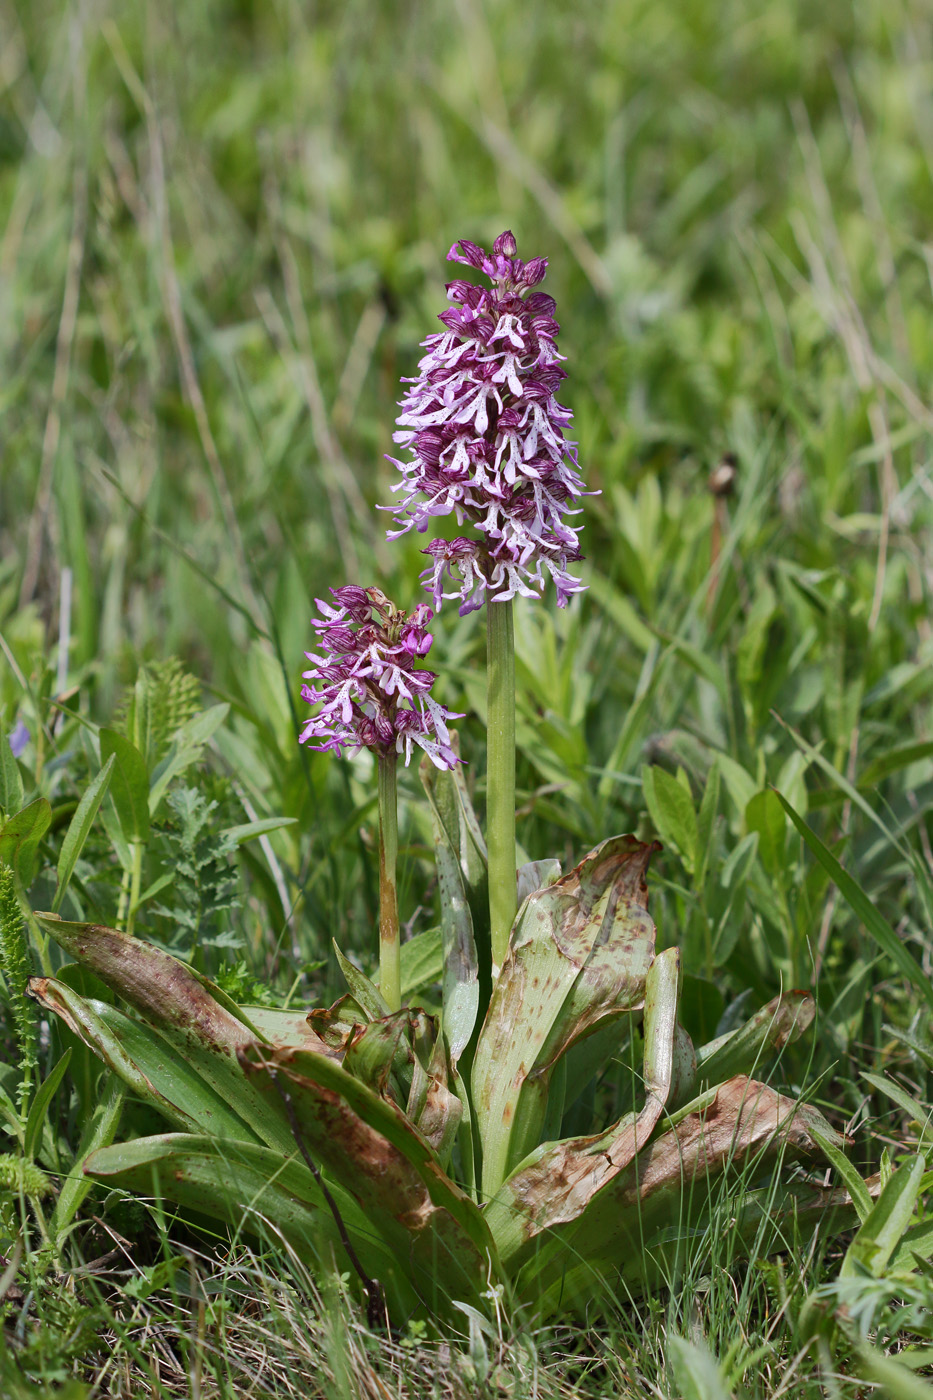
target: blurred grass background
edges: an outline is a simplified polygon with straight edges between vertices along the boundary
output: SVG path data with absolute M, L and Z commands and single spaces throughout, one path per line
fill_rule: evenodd
M 175 6 L 115 1 L 0 3 L 0 434 L 0 699 L 8 725 L 26 716 L 60 637 L 62 570 L 73 576 L 68 677 L 88 715 L 105 722 L 139 662 L 176 654 L 235 714 L 221 756 L 258 811 L 299 816 L 298 832 L 274 837 L 282 870 L 261 875 L 280 930 L 301 900 L 295 954 L 319 955 L 333 932 L 367 948 L 375 898 L 358 834 L 371 815 L 367 773 L 296 749 L 298 691 L 313 597 L 344 581 L 377 582 L 402 604 L 416 597 L 420 539 L 387 546 L 376 503 L 391 501 L 391 436 L 400 384 L 444 303 L 445 251 L 458 236 L 485 242 L 511 226 L 524 256 L 548 255 L 584 475 L 601 494 L 585 503 L 588 594 L 567 613 L 526 608 L 519 617 L 521 827 L 528 854 L 572 856 L 615 829 L 649 829 L 639 774 L 643 761 L 683 769 L 698 805 L 717 755 L 726 793 L 709 866 L 669 843 L 657 909 L 664 937 L 685 939 L 695 972 L 732 967 L 733 988 L 810 981 L 827 960 L 849 974 L 836 989 L 860 1029 L 873 954 L 849 963 L 857 928 L 782 828 L 780 849 L 741 846 L 767 817 L 747 804 L 772 782 L 807 809 L 903 934 L 926 941 L 916 882 L 928 870 L 929 702 L 931 255 L 933 129 L 930 6 L 920 0 L 829 4 L 606 1 L 518 6 L 496 0 L 390 5 L 198 0 Z M 447 703 L 466 711 L 464 747 L 482 801 L 482 628 L 445 612 L 432 656 Z M 736 494 L 718 508 L 706 482 L 725 452 L 738 462 Z M 421 904 L 423 879 L 408 866 L 407 910 Z M 427 832 L 413 811 L 404 830 L 417 853 Z M 850 796 L 886 811 L 886 836 Z M 710 564 L 716 510 L 723 530 L 720 568 Z
M 232 703 L 198 782 L 228 823 L 283 814 L 299 821 L 241 852 L 237 909 L 200 953 L 206 971 L 319 998 L 332 935 L 369 966 L 374 958 L 373 791 L 365 756 L 349 764 L 297 748 L 300 678 L 314 597 L 343 582 L 378 583 L 403 606 L 418 597 L 419 540 L 384 542 L 395 403 L 443 304 L 449 244 L 514 229 L 522 256 L 548 255 L 583 472 L 597 496 L 586 502 L 587 593 L 562 614 L 552 604 L 518 610 L 520 839 L 530 856 L 572 859 L 616 830 L 664 836 L 651 896 L 662 939 L 685 949 L 684 1020 L 699 1035 L 793 984 L 818 992 L 817 1035 L 783 1056 L 777 1077 L 810 1091 L 857 1139 L 852 1155 L 864 1169 L 924 1132 L 862 1075 L 894 1072 L 925 1105 L 931 1102 L 929 1018 L 776 807 L 776 784 L 851 872 L 929 975 L 933 972 L 930 380 L 933 363 L 933 8 L 928 0 L 677 0 L 576 0 L 299 3 L 295 0 L 0 0 L 0 728 L 22 721 L 33 735 L 19 768 L 57 813 L 32 902 L 50 907 L 55 838 L 96 763 L 75 719 L 57 725 L 49 698 L 64 690 L 73 716 L 110 724 L 140 664 L 178 655 L 212 701 Z M 566 1343 L 566 1395 L 614 1389 L 656 1387 L 670 1330 L 704 1331 L 749 1395 L 782 1393 L 810 1344 L 796 1329 L 801 1296 L 839 1262 L 791 1262 L 792 1306 L 781 1264 L 748 1271 L 738 1307 L 715 1241 L 711 1274 L 631 1315 L 597 1366 L 592 1333 Z M 457 711 L 478 806 L 484 793 L 482 621 L 445 611 L 435 625 L 440 697 Z M 415 932 L 434 922 L 433 864 L 416 775 L 403 776 L 402 916 Z M 72 916 L 112 920 L 120 871 L 98 831 L 77 874 Z M 172 830 L 163 817 L 147 853 L 146 883 L 173 876 Z M 708 478 L 729 452 L 738 464 L 734 495 L 716 502 Z M 813 1395 L 855 1393 L 852 1377 L 814 1382 Z M 173 909 L 140 920 L 142 933 L 167 936 Z M 239 939 L 246 969 L 225 966 Z

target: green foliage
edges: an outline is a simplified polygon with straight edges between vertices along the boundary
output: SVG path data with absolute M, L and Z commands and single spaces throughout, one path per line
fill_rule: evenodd
M 209 802 L 199 789 L 183 786 L 170 792 L 166 802 L 173 820 L 163 831 L 166 839 L 165 864 L 173 871 L 171 908 L 155 903 L 150 912 L 165 917 L 178 929 L 173 944 L 187 949 L 190 958 L 198 948 L 237 948 L 241 940 L 220 928 L 225 913 L 236 908 L 236 869 L 233 858 L 238 843 L 235 831 L 216 832 L 212 819 L 219 808 L 216 801 Z
M 36 1048 L 37 1034 L 37 1020 L 35 1006 L 26 995 L 31 966 L 23 914 L 17 897 L 13 869 L 0 860 L 0 968 L 17 1038 L 20 1078 L 18 1093 L 21 1109 L 28 1093 L 31 1079 L 37 1064 Z
M 121 730 L 143 756 L 149 771 L 162 758 L 178 731 L 190 722 L 201 710 L 200 685 L 196 678 L 186 672 L 178 658 L 170 657 L 164 660 L 149 662 L 139 668 L 134 686 L 124 694 L 116 709 L 113 726 Z
M 11 827 L 5 850 L 36 907 L 124 928 L 132 917 L 134 858 L 108 796 L 77 811 L 101 773 L 96 725 L 120 731 L 146 759 L 151 833 L 139 856 L 136 919 L 173 905 L 165 800 L 176 779 L 215 800 L 205 769 L 231 776 L 248 808 L 213 813 L 218 829 L 293 814 L 298 822 L 237 848 L 239 908 L 221 921 L 243 947 L 204 949 L 201 965 L 239 1001 L 271 983 L 291 1007 L 319 1004 L 339 979 L 330 939 L 371 972 L 373 817 L 365 761 L 347 768 L 295 747 L 297 691 L 311 598 L 344 577 L 376 578 L 408 598 L 421 562 L 415 539 L 386 550 L 369 505 L 386 500 L 396 388 L 443 293 L 434 250 L 462 232 L 481 241 L 507 224 L 550 258 L 582 461 L 602 496 L 585 503 L 590 593 L 563 614 L 517 608 L 519 838 L 528 857 L 571 859 L 607 830 L 660 834 L 654 789 L 689 779 L 698 843 L 666 841 L 651 889 L 661 946 L 679 945 L 685 967 L 682 1017 L 699 1042 L 716 1038 L 791 987 L 818 992 L 819 1035 L 783 1050 L 777 1075 L 797 1085 L 809 1069 L 837 1123 L 856 1121 L 850 1164 L 868 1177 L 885 1138 L 917 1133 L 905 1108 L 860 1071 L 903 1071 L 921 1111 L 930 1098 L 928 1029 L 925 954 L 933 912 L 926 844 L 930 840 L 928 382 L 933 353 L 926 244 L 933 202 L 922 132 L 930 121 L 923 7 L 758 5 L 539 4 L 532 16 L 502 3 L 372 8 L 188 4 L 156 17 L 116 0 L 101 19 L 52 2 L 19 7 L 11 42 L 19 56 L 0 110 L 0 200 L 4 213 L 4 464 L 0 479 L 0 803 L 4 822 L 36 803 L 26 836 Z M 668 1373 L 665 1332 L 708 1342 L 735 1394 L 767 1395 L 787 1365 L 800 1396 L 852 1391 L 863 1362 L 836 1331 L 833 1354 L 800 1356 L 795 1299 L 838 1268 L 802 1251 L 783 1271 L 711 1274 L 642 1312 L 624 1305 L 606 1334 L 541 1342 L 541 1364 L 514 1338 L 484 1343 L 492 1359 L 512 1345 L 517 1393 L 560 1376 L 582 1393 L 643 1393 Z M 175 653 L 231 710 L 208 738 L 172 740 L 173 711 L 152 751 L 133 714 L 139 666 L 170 694 Z M 475 675 L 476 628 L 444 611 L 436 627 L 448 703 L 462 710 L 466 782 L 482 806 L 484 700 Z M 400 895 L 415 939 L 440 924 L 432 822 L 402 779 Z M 96 1097 L 97 1061 L 74 1045 L 75 1088 L 45 1146 L 73 1150 Z M 578 1100 L 578 1126 L 614 1115 L 633 1046 L 626 1044 Z M 771 789 L 779 791 L 865 899 L 855 904 L 789 817 L 779 828 Z M 715 502 L 704 483 L 723 450 L 739 459 L 735 495 Z M 117 1348 L 144 1388 L 156 1384 L 130 1334 L 117 1328 Z M 147 1314 L 187 1346 L 187 1301 Z M 310 1327 L 319 1359 L 357 1331 Z M 442 974 L 435 940 L 420 993 L 432 1006 Z M 246 1287 L 277 1309 L 277 1291 L 258 1269 Z M 279 1310 L 284 1375 L 299 1345 Z M 0 1088 L 15 1091 L 12 1042 L 0 1056 Z M 18 760 L 5 741 L 19 719 L 31 735 Z M 437 1356 L 408 1361 L 426 1394 Z M 715 511 L 723 523 L 718 569 L 711 562 Z
M 53 978 L 35 981 L 34 993 L 135 1092 L 183 1130 L 100 1149 L 86 1161 L 85 1171 L 108 1185 L 157 1195 L 227 1223 L 249 1227 L 254 1202 L 303 1259 L 319 1259 L 323 1240 L 346 1253 L 370 1302 L 401 1316 L 418 1309 L 449 1317 L 451 1305 L 483 1308 L 491 1285 L 509 1287 L 511 1305 L 526 1302 L 546 1311 L 586 1306 L 597 1277 L 618 1277 L 633 1294 L 654 1285 L 666 1248 L 638 1248 L 639 1230 L 666 1242 L 690 1220 L 693 1230 L 706 1224 L 702 1196 L 683 1202 L 683 1184 L 753 1164 L 758 1173 L 784 1149 L 803 1156 L 835 1134 L 817 1111 L 786 1100 L 745 1075 L 767 1046 L 797 1037 L 812 1017 L 812 1005 L 775 1006 L 698 1054 L 677 1021 L 680 955 L 671 948 L 654 957 L 654 928 L 646 912 L 644 874 L 651 847 L 616 837 L 591 852 L 576 869 L 525 898 L 476 1043 L 469 1088 L 458 1073 L 452 1049 L 472 1036 L 456 995 L 452 1030 L 414 1009 L 390 1014 L 375 987 L 338 952 L 352 996 L 294 1026 L 285 1012 L 268 1012 L 257 1021 L 201 976 L 153 946 L 113 930 L 38 915 L 44 931 L 132 1006 L 130 1018 L 105 1003 L 87 1000 Z M 637 1009 L 644 1012 L 644 1105 L 599 1135 L 548 1140 L 561 1132 L 571 1050 Z M 742 1241 L 763 1248 L 760 1223 L 800 1212 L 817 1221 L 824 1206 L 843 1203 L 812 1188 L 762 1209 L 744 1185 L 737 1208 Z M 456 775 L 434 776 L 430 786 L 437 815 L 447 813 L 459 840 L 475 825 Z M 445 928 L 469 916 L 461 881 L 444 884 Z M 459 944 L 459 976 L 469 987 L 476 979 L 468 942 Z M 580 1075 L 583 1084 L 600 1068 L 598 1058 Z M 711 1087 L 694 1098 L 698 1072 Z

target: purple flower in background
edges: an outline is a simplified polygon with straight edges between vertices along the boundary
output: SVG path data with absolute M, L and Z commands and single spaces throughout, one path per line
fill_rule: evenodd
M 9 746 L 14 757 L 18 759 L 24 751 L 30 739 L 30 732 L 22 719 L 19 719 L 8 737 Z
M 534 290 L 546 275 L 547 259 L 519 260 L 511 231 L 496 238 L 492 256 L 465 239 L 454 245 L 447 258 L 481 270 L 493 284 L 491 290 L 457 279 L 446 288 L 453 306 L 438 316 L 446 330 L 428 337 L 418 374 L 403 397 L 394 440 L 408 453 L 408 460 L 391 459 L 403 475 L 395 490 L 405 493 L 395 511 L 395 538 L 413 528 L 425 532 L 434 516 L 454 515 L 458 525 L 471 524 L 477 536 L 435 541 L 426 551 L 433 563 L 422 576 L 439 608 L 442 598 L 459 598 L 461 614 L 481 607 L 487 596 L 505 600 L 517 594 L 539 597 L 549 575 L 554 580 L 560 607 L 585 586 L 567 568 L 581 558 L 576 529 L 566 522 L 578 498 L 587 494 L 577 468 L 576 444 L 564 437 L 572 416 L 555 398 L 564 374 L 556 347 L 555 303 L 552 297 Z
M 312 738 L 322 741 L 311 746 L 320 750 L 366 747 L 384 755 L 394 749 L 409 763 L 413 745 L 418 745 L 438 768 L 452 768 L 459 760 L 451 747 L 447 721 L 461 716 L 451 714 L 429 695 L 436 675 L 415 665 L 429 650 L 433 640 L 426 627 L 434 615 L 429 607 L 420 604 L 410 615 L 398 610 L 378 589 L 349 586 L 330 590 L 337 607 L 316 599 L 321 618 L 312 620 L 322 653 L 305 653 L 315 668 L 304 673 L 303 700 L 322 707 L 307 721 L 299 740 L 303 743 Z

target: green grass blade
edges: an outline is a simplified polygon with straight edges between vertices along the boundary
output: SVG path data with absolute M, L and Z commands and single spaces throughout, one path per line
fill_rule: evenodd
M 24 1155 L 27 1161 L 35 1158 L 51 1102 L 64 1076 L 71 1058 L 71 1048 L 63 1054 L 38 1090 L 33 1100 L 26 1122 L 24 1138 Z
M 933 984 L 887 922 L 857 883 L 784 797 L 777 793 L 782 805 L 807 846 L 832 879 L 851 908 L 882 952 L 888 956 L 903 976 L 909 981 L 933 1010 Z
M 101 760 L 104 764 L 112 756 L 116 759 L 110 782 L 110 791 L 124 837 L 128 842 L 148 840 L 149 831 L 149 780 L 145 760 L 137 748 L 123 735 L 109 728 L 99 730 Z
M 113 1076 L 110 1080 L 110 1090 L 105 1098 L 99 1102 L 85 1125 L 70 1174 L 63 1179 L 50 1224 L 50 1232 L 53 1238 L 59 1241 L 72 1222 L 92 1186 L 92 1178 L 84 1174 L 85 1161 L 93 1152 L 112 1143 L 121 1118 L 125 1096 L 124 1086 Z
M 57 869 L 57 885 L 52 906 L 52 912 L 58 912 L 76 863 L 82 851 L 102 801 L 108 788 L 116 759 L 112 753 L 84 793 L 72 818 L 62 844 Z
M 891 1257 L 909 1228 L 914 1212 L 926 1164 L 924 1156 L 918 1155 L 913 1160 L 898 1167 L 887 1183 L 869 1215 L 850 1244 L 840 1271 L 840 1277 L 853 1277 L 865 1268 L 876 1278 L 882 1276 Z

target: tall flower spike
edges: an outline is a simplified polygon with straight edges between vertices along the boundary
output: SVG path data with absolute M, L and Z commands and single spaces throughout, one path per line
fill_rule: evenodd
M 406 461 L 390 457 L 403 478 L 393 489 L 404 494 L 394 513 L 398 529 L 388 532 L 393 539 L 413 528 L 425 532 L 433 517 L 453 515 L 459 525 L 469 524 L 477 534 L 433 542 L 425 551 L 433 561 L 421 576 L 439 609 L 443 598 L 459 599 L 461 614 L 480 608 L 488 595 L 504 601 L 517 595 L 540 596 L 549 575 L 554 581 L 560 607 L 585 586 L 567 568 L 581 558 L 577 528 L 567 524 L 577 499 L 587 494 L 577 467 L 576 444 L 564 437 L 572 417 L 555 396 L 565 375 L 556 346 L 555 301 L 535 289 L 545 276 L 547 259 L 517 259 L 515 237 L 507 230 L 495 240 L 492 256 L 466 239 L 453 246 L 447 258 L 479 270 L 493 283 L 491 290 L 458 278 L 447 286 L 451 307 L 438 316 L 446 330 L 427 338 L 418 374 L 402 399 L 394 441 L 409 453 Z
M 436 675 L 415 665 L 429 650 L 433 640 L 426 627 L 434 615 L 429 607 L 420 604 L 410 615 L 399 610 L 377 589 L 348 586 L 330 590 L 337 607 L 316 599 L 321 616 L 311 622 L 319 637 L 320 653 L 305 653 L 314 668 L 304 673 L 303 700 L 320 707 L 306 723 L 299 741 L 319 740 L 311 746 L 319 750 L 370 749 L 382 756 L 392 752 L 402 755 L 407 765 L 416 744 L 438 768 L 452 768 L 459 761 L 451 746 L 447 721 L 461 716 L 451 714 L 429 694 Z

